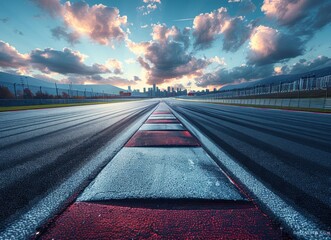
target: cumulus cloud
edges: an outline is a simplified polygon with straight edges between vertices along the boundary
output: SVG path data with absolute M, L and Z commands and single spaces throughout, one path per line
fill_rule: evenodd
M 201 59 L 197 59 L 186 52 L 182 45 L 176 42 L 167 42 L 166 44 L 162 44 L 158 42 L 153 42 L 146 50 L 145 55 L 145 59 L 149 61 L 151 65 L 145 63 L 141 65 L 149 72 L 148 84 L 154 83 L 161 84 L 170 80 L 174 78 L 179 78 L 185 75 L 195 74 L 197 73 L 208 65 L 208 61 Z
M 234 52 L 238 50 L 246 41 L 249 38 L 251 29 L 244 24 L 244 21 L 242 17 L 235 17 L 237 18 L 232 18 L 228 23 L 227 27 L 224 29 L 223 34 L 224 35 L 223 50 Z
M 250 37 L 250 50 L 247 57 L 249 64 L 255 64 L 262 65 L 276 62 L 282 60 L 295 57 L 303 53 L 303 43 L 301 39 L 297 37 L 290 35 L 284 34 L 272 28 L 260 25 L 254 29 Z
M 0 40 L 0 67 L 3 68 L 19 68 L 27 66 L 28 62 L 27 61 L 29 57 L 26 55 L 19 53 L 16 49 L 16 48 L 5 42 Z
M 313 19 L 312 23 L 311 24 L 313 28 L 319 29 L 331 23 L 331 3 L 328 3 L 319 8 L 319 9 L 316 14 L 316 15 Z
M 106 66 L 110 68 L 111 70 L 112 68 L 113 73 L 116 74 L 123 74 L 122 65 L 122 63 L 116 59 L 108 59 L 106 63 Z
M 330 23 L 331 19 L 330 11 L 331 9 L 331 3 L 326 0 L 313 1 L 309 0 L 280 0 L 276 1 L 272 0 L 264 0 L 261 10 L 265 13 L 266 16 L 270 18 L 275 19 L 278 24 L 290 28 L 291 31 L 295 32 L 300 35 L 312 35 L 314 31 L 321 28 Z
M 261 10 L 265 13 L 265 15 L 269 17 L 274 18 L 281 24 L 286 25 L 291 24 L 303 18 L 307 14 L 306 9 L 309 5 L 309 2 L 313 2 L 314 1 L 304 0 L 280 0 L 276 1 L 272 0 L 264 0 Z
M 143 15 L 147 15 L 156 10 L 161 3 L 161 0 L 143 0 L 143 3 L 146 5 L 143 5 L 137 8 L 137 10 L 141 11 L 142 13 L 143 11 Z
M 105 73 L 110 72 L 108 68 L 103 65 L 99 64 L 94 64 L 90 66 L 83 64 L 86 57 L 77 51 L 74 51 L 68 48 L 64 48 L 63 51 L 60 51 L 49 48 L 47 48 L 44 50 L 36 49 L 31 52 L 29 56 L 30 58 L 30 62 L 33 67 L 39 70 L 44 73 L 56 72 L 62 74 L 68 74 L 91 75 Z
M 187 49 L 189 45 L 189 38 L 190 28 L 186 28 L 181 32 L 178 27 L 172 26 L 172 27 L 168 29 L 166 25 L 156 24 L 157 25 L 153 25 L 152 39 L 159 42 L 163 44 L 172 40 L 179 43 L 183 43 L 184 44 L 184 48 Z
M 211 58 L 210 57 L 209 62 L 214 63 L 215 63 L 222 66 L 225 65 L 226 65 L 226 63 L 224 59 L 225 58 L 220 58 L 217 56 L 215 56 Z
M 204 68 L 211 63 L 205 59 L 198 59 L 193 56 L 187 50 L 189 46 L 189 29 L 185 29 L 181 31 L 176 27 L 169 28 L 164 25 L 154 25 L 152 35 L 153 41 L 138 43 L 129 42 L 128 46 L 135 54 L 140 55 L 137 60 L 140 64 L 147 72 L 147 83 L 151 84 L 155 83 L 160 84 L 171 81 L 174 79 L 192 75 L 201 75 Z
M 61 15 L 62 11 L 62 6 L 59 0 L 30 0 L 33 2 L 39 7 L 43 10 L 50 14 L 53 17 L 57 17 L 55 16 Z
M 94 41 L 100 44 L 105 45 L 112 44 L 117 41 L 124 41 L 127 37 L 127 32 L 122 27 L 127 24 L 127 16 L 120 16 L 119 10 L 116 8 L 106 6 L 102 4 L 98 4 L 91 6 L 87 2 L 80 1 L 72 3 L 69 0 L 62 5 L 59 0 L 32 0 L 42 9 L 54 17 L 60 17 L 68 27 L 78 33 L 87 35 Z
M 64 27 L 61 26 L 51 29 L 52 36 L 58 40 L 63 39 L 71 45 L 73 46 L 74 45 L 80 42 L 79 40 L 80 36 L 77 32 L 70 32 Z
M 134 64 L 136 62 L 135 59 L 131 58 L 129 58 L 125 60 L 125 63 L 128 64 Z
M 227 9 L 222 7 L 210 13 L 201 14 L 195 17 L 193 23 L 193 27 L 194 47 L 197 49 L 206 49 L 212 46 L 212 44 L 218 36 L 222 34 L 224 36 L 223 45 L 223 50 L 235 52 L 248 38 L 251 30 L 250 24 L 249 26 L 241 16 L 232 18 L 228 15 Z
M 254 80 L 266 77 L 271 76 L 274 70 L 272 65 L 261 66 L 249 65 L 242 65 L 234 68 L 230 70 L 224 69 L 226 68 L 221 68 L 214 72 L 204 74 L 200 77 L 196 78 L 195 81 L 196 85 L 200 87 L 217 86 L 233 83 L 237 83 Z
M 331 67 L 331 58 L 330 58 L 326 56 L 318 56 L 317 58 L 310 60 L 305 59 L 301 59 L 296 63 L 290 66 L 283 66 L 282 68 L 288 69 L 289 70 L 285 73 L 296 74 L 297 74 L 310 71 L 319 69 L 327 67 Z
M 212 42 L 216 39 L 216 37 L 222 30 L 228 17 L 227 10 L 226 8 L 221 8 L 219 9 L 214 11 L 210 13 L 203 14 L 199 14 L 201 15 L 195 17 L 193 23 L 193 35 L 195 39 L 194 46 L 199 49 L 205 49 L 211 47 Z
M 274 75 L 280 75 L 284 74 L 285 69 L 281 67 L 277 66 L 275 67 L 274 68 Z
M 141 57 L 141 56 L 137 58 L 138 63 L 144 68 L 144 69 L 149 70 L 151 69 L 150 65 L 145 61 L 143 57 Z

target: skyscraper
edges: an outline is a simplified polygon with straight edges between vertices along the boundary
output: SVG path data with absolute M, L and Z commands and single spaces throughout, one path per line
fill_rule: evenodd
M 154 82 L 153 87 L 153 89 L 152 96 L 155 97 L 156 89 L 156 84 Z

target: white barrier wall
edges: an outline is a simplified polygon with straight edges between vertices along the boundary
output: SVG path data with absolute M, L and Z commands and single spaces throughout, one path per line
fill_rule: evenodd
M 193 101 L 215 102 L 229 104 L 240 104 L 268 106 L 291 107 L 304 108 L 327 109 L 331 109 L 331 98 L 303 98 L 297 99 L 299 98 L 281 99 L 226 99 L 208 98 L 190 97 L 192 98 L 186 97 L 188 98 L 180 98 L 183 99 Z

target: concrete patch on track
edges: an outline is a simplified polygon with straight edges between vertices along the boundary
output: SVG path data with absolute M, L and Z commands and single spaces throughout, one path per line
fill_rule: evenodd
M 202 148 L 154 148 L 148 147 L 140 148 L 134 147 L 132 148 L 123 148 L 107 166 L 103 170 L 89 187 L 83 192 L 82 196 L 78 198 L 78 201 L 98 201 L 116 199 L 182 199 L 186 198 L 191 199 L 244 200 L 245 199 L 239 192 L 234 185 L 230 183 L 223 173 L 219 171 L 219 167 L 210 159 Z

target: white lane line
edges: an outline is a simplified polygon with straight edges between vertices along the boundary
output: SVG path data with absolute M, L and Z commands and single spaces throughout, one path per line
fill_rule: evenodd
M 300 239 L 320 239 L 322 240 L 331 239 L 331 232 L 321 229 L 318 224 L 309 219 L 284 201 L 277 195 L 269 189 L 241 166 L 237 162 L 233 160 L 222 151 L 207 137 L 180 115 L 172 109 L 174 114 L 183 124 L 186 128 L 198 138 L 202 145 L 204 145 L 219 161 L 223 166 L 241 181 L 255 196 L 258 200 L 274 214 L 278 221 L 282 222 L 292 233 L 296 237 Z
M 174 117 L 174 115 L 172 114 L 152 114 L 151 117 Z
M 174 148 L 132 147 L 128 148 L 124 147 L 112 160 L 86 189 L 78 199 L 78 201 L 99 201 L 117 199 L 183 199 L 230 200 L 245 200 L 245 198 L 220 170 L 218 166 L 206 153 L 202 148 Z
M 139 130 L 151 131 L 166 130 L 185 130 L 185 129 L 182 124 L 143 124 Z
M 154 109 L 142 117 L 133 125 L 114 139 L 109 142 L 95 157 L 74 174 L 64 183 L 37 203 L 33 208 L 24 214 L 0 233 L 0 239 L 12 240 L 25 239 L 30 239 L 35 232 L 37 227 L 41 226 L 46 221 L 52 217 L 60 210 L 62 205 L 67 203 L 68 201 L 77 190 L 77 186 L 81 184 L 93 174 L 93 170 L 96 170 L 109 161 L 116 154 L 143 123 L 147 118 L 155 109 Z
M 156 120 L 163 119 L 161 120 L 166 119 L 164 120 L 172 119 L 176 119 L 175 116 L 171 115 L 172 116 L 164 116 L 152 115 L 148 118 L 151 119 L 158 119 Z

